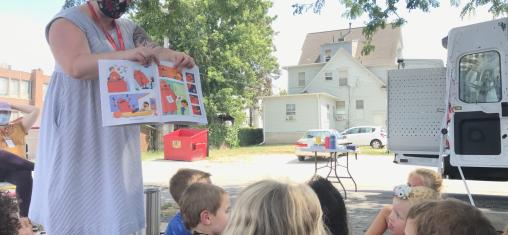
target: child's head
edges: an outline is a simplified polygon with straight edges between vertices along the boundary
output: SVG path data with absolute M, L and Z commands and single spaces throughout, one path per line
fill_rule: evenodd
M 170 179 L 169 186 L 170 193 L 174 200 L 179 204 L 179 201 L 184 190 L 190 185 L 194 183 L 211 183 L 210 176 L 212 175 L 209 173 L 193 169 L 183 168 L 178 170 L 176 174 Z
M 311 179 L 308 184 L 314 191 L 319 199 L 320 204 L 324 215 L 323 214 L 324 223 L 328 228 L 331 234 L 340 235 L 345 235 L 349 234 L 347 219 L 347 213 L 344 201 L 342 195 L 332 183 L 326 179 L 317 175 Z
M 407 216 L 407 223 L 405 231 L 407 235 L 446 234 L 477 235 L 475 234 L 490 235 L 496 235 L 497 233 L 495 229 L 491 224 L 488 219 L 484 216 L 480 210 L 463 202 L 453 199 L 446 199 L 448 200 L 436 201 L 429 201 L 418 204 L 411 208 Z
M 408 184 L 410 187 L 419 186 L 423 186 L 428 187 L 435 190 L 435 191 L 439 192 L 441 191 L 442 183 L 443 181 L 441 176 L 438 172 L 428 169 L 422 168 L 418 168 L 410 173 L 408 179 Z
M 182 107 L 187 107 L 188 105 L 188 103 L 184 98 L 181 102 Z
M 227 224 L 229 216 L 230 204 L 228 194 L 221 188 L 211 184 L 195 183 L 191 185 L 184 191 L 180 200 L 181 212 L 184 223 L 187 228 L 211 235 L 216 234 L 221 234 Z
M 244 235 L 267 234 L 282 235 L 280 234 L 293 235 L 303 234 L 308 235 L 323 235 L 327 233 L 322 220 L 322 213 L 318 198 L 309 186 L 302 184 L 291 184 L 283 183 L 271 180 L 263 180 L 250 185 L 239 194 L 231 215 L 231 220 L 224 231 L 224 235 L 235 235 L 240 234 Z
M 394 191 L 393 206 L 392 211 L 388 218 L 388 228 L 393 235 L 403 235 L 405 225 L 406 217 L 410 208 L 414 205 L 421 202 L 429 200 L 436 200 L 440 199 L 440 194 L 436 191 L 430 188 L 422 186 L 410 187 L 406 185 L 400 185 L 395 187 Z
M 17 206 L 12 198 L 8 196 L 7 192 L 0 191 L 0 234 L 3 235 L 17 234 L 17 232 L 20 226 L 19 222 L 16 216 Z

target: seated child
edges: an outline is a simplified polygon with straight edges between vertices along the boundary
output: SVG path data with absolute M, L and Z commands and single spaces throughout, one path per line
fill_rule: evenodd
M 24 220 L 18 219 L 18 206 L 13 198 L 11 198 L 7 192 L 0 191 L 0 235 L 11 235 L 15 234 L 20 235 L 30 235 L 34 234 L 32 230 L 32 226 L 28 220 L 28 219 Z
M 347 235 L 349 234 L 347 218 L 347 213 L 345 204 L 342 195 L 332 183 L 326 179 L 316 174 L 309 182 L 309 186 L 313 189 L 317 196 L 319 200 L 323 213 L 323 218 L 324 222 L 328 229 L 331 234 L 336 235 Z
M 317 196 L 307 184 L 291 184 L 283 183 L 271 180 L 262 180 L 249 186 L 240 193 L 237 199 L 231 215 L 231 219 L 226 228 L 223 235 L 327 235 L 327 231 L 322 219 L 322 211 Z
M 220 235 L 228 223 L 230 207 L 229 195 L 221 188 L 211 184 L 196 183 L 191 185 L 184 191 L 180 200 L 182 218 L 187 229 L 190 229 L 193 235 Z
M 422 186 L 410 187 L 406 185 L 399 185 L 394 188 L 394 195 L 392 207 L 392 211 L 388 217 L 388 229 L 392 235 L 404 235 L 404 230 L 406 221 L 406 217 L 410 208 L 414 205 L 421 202 L 431 200 L 440 200 L 440 194 L 436 191 L 430 188 Z
M 416 205 L 410 209 L 407 216 L 407 220 L 405 230 L 405 235 L 430 234 L 470 235 L 496 235 L 497 233 L 495 229 L 489 221 L 480 210 L 470 205 L 455 199 L 446 199 L 448 200 L 436 201 L 429 201 Z
M 173 198 L 179 206 L 181 206 L 179 202 L 182 194 L 186 188 L 190 185 L 194 183 L 206 183 L 210 184 L 211 182 L 209 173 L 198 170 L 192 169 L 183 168 L 178 170 L 176 174 L 170 179 L 169 186 L 170 193 Z M 179 211 L 168 223 L 165 233 L 165 235 L 190 235 L 190 231 L 186 229 L 183 223 L 182 218 Z
M 407 183 L 409 187 L 420 186 L 425 186 L 431 188 L 440 193 L 441 192 L 442 184 L 443 179 L 439 173 L 433 170 L 422 168 L 418 168 L 410 173 L 408 177 Z M 383 207 L 373 221 L 365 234 L 366 235 L 380 235 L 384 233 L 387 229 L 388 223 L 388 217 L 392 210 L 391 204 Z

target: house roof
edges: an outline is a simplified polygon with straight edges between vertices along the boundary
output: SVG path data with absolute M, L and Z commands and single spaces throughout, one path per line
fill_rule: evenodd
M 387 25 L 384 29 L 380 29 L 373 35 L 372 44 L 376 49 L 366 56 L 362 56 L 361 51 L 366 41 L 366 40 L 362 33 L 363 27 L 351 28 L 351 32 L 348 34 L 349 29 L 345 29 L 321 32 L 309 33 L 306 37 L 302 47 L 302 53 L 298 65 L 314 63 L 319 61 L 320 46 L 327 43 L 331 43 L 338 40 L 342 35 L 346 35 L 343 41 L 357 41 L 358 43 L 356 53 L 352 56 L 366 66 L 385 65 L 392 65 L 396 63 L 397 46 L 399 42 L 402 44 L 402 36 L 400 27 L 392 28 L 391 25 Z
M 340 48 L 330 60 L 330 61 L 326 63 L 311 81 L 307 84 L 303 90 L 304 91 L 308 91 L 314 81 L 320 78 L 326 70 L 332 63 L 340 58 L 344 58 L 350 60 L 357 65 L 360 69 L 364 71 L 372 78 L 381 85 L 386 85 L 386 83 L 364 66 L 352 57 L 349 52 L 342 48 Z

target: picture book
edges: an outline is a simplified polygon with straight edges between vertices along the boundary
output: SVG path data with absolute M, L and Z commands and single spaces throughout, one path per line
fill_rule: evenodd
M 153 64 L 149 66 L 144 66 L 132 61 L 120 60 L 99 60 L 99 77 L 103 126 L 109 126 L 148 123 L 186 123 L 207 124 L 203 101 L 199 71 L 197 65 L 190 69 L 175 67 L 173 63 L 168 61 L 161 61 L 160 65 Z

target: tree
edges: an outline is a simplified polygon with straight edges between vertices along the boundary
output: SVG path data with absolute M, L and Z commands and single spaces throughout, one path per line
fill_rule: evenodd
M 272 53 L 274 50 L 272 38 L 274 33 L 271 27 L 271 22 L 276 18 L 268 16 L 267 12 L 273 3 L 267 0 L 167 0 L 163 2 L 156 0 L 135 1 L 135 6 L 131 17 L 151 35 L 157 42 L 162 42 L 164 37 L 168 37 L 172 48 L 180 51 L 184 51 L 193 56 L 200 67 L 202 85 L 211 138 L 214 138 L 216 133 L 223 133 L 216 136 L 220 139 L 222 135 L 229 146 L 235 146 L 239 143 L 236 139 L 238 128 L 245 118 L 244 109 L 254 104 L 260 96 L 271 95 L 271 79 L 278 75 L 278 65 Z M 235 118 L 232 126 L 226 126 L 219 117 L 221 114 Z
M 367 41 L 361 53 L 366 55 L 375 49 L 371 42 L 373 34 L 380 28 L 383 29 L 390 23 L 393 27 L 399 27 L 407 22 L 404 18 L 400 17 L 398 13 L 401 9 L 407 9 L 408 11 L 417 10 L 421 10 L 428 13 L 431 9 L 436 8 L 440 5 L 438 0 L 406 0 L 403 4 L 397 0 L 389 0 L 379 2 L 375 0 L 340 0 L 340 3 L 344 6 L 345 10 L 343 17 L 353 20 L 358 18 L 366 14 L 369 20 L 363 30 L 363 33 Z M 487 5 L 491 7 L 487 10 L 495 16 L 497 16 L 508 13 L 508 2 L 496 0 L 468 0 L 462 9 L 460 18 L 474 11 L 478 7 Z M 310 10 L 319 15 L 327 0 L 315 0 L 315 2 L 307 4 L 293 4 L 293 14 L 301 14 Z M 460 0 L 450 0 L 451 5 L 459 8 Z

